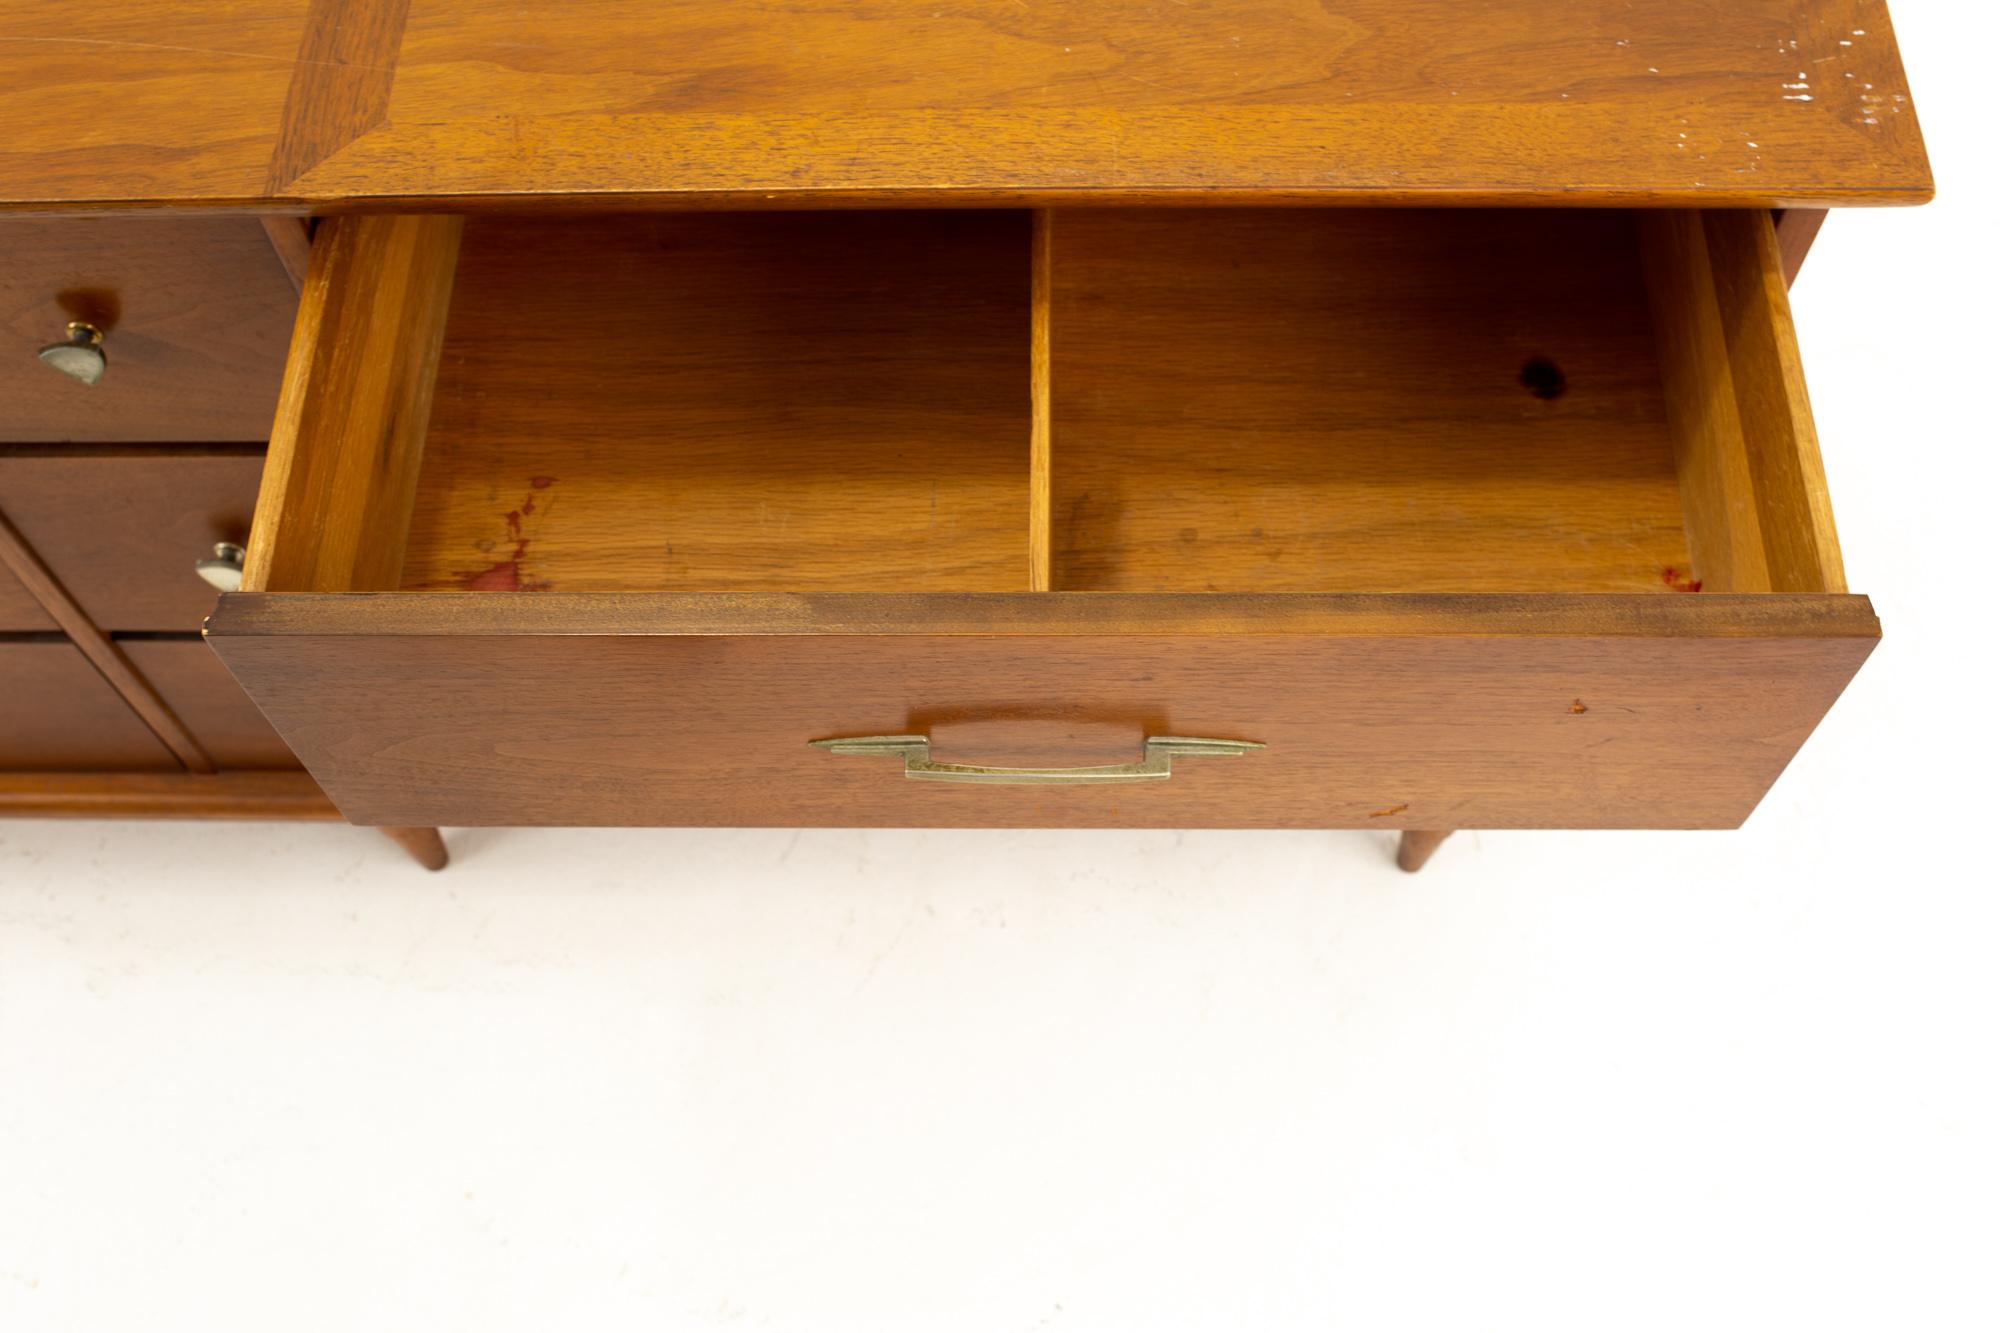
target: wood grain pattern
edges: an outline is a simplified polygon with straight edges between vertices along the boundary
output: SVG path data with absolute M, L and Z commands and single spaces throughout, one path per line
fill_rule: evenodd
M 1761 210 L 1642 214 L 1648 275 L 1694 568 L 1710 589 L 1732 591 L 1845 592 L 1844 575 L 1772 222 Z
M 94 624 L 111 631 L 198 631 L 217 594 L 194 573 L 194 563 L 222 540 L 240 544 L 247 539 L 263 463 L 262 446 L 0 448 L 0 507 Z
M 0 748 L 0 769 L 66 770 L 104 768 L 178 770 L 179 763 L 74 646 L 54 637 L 31 640 L 0 638 Z
M 6 567 L 41 605 L 91 667 L 183 767 L 198 774 L 214 772 L 214 764 L 179 719 L 132 664 L 120 647 L 87 615 L 6 518 L 0 512 L 0 567 Z M 100 767 L 119 766 L 79 758 L 67 766 Z M 23 767 L 65 765 L 22 763 Z
M 218 768 L 225 770 L 297 769 L 298 761 L 215 655 L 198 636 L 181 639 L 120 639 L 118 645 Z
M 1627 213 L 1334 210 L 1182 213 L 1155 211 L 1065 212 L 1058 221 L 1054 258 L 1055 588 L 1112 591 L 1671 591 L 1686 584 L 1688 551 L 1633 222 Z M 1552 379 L 1528 383 L 1538 362 Z
M 1743 423 L 1772 589 L 1781 592 L 1845 592 L 1847 587 L 1815 425 L 1810 409 L 1782 263 L 1769 215 L 1759 210 L 1722 210 L 1702 215 L 1739 415 Z
M 1024 587 L 1028 468 L 1028 219 L 1020 214 L 914 212 L 897 214 L 685 215 L 578 220 L 471 219 L 445 341 L 403 574 L 405 588 L 492 591 L 662 589 L 1012 590 Z
M 1053 212 L 1045 209 L 1035 211 L 1032 227 L 1031 264 L 1029 523 L 1028 533 L 1029 591 L 1052 591 L 1053 490 L 1052 307 L 1054 249 Z
M 296 590 L 394 588 L 400 574 L 460 241 L 463 219 L 419 216 L 370 216 L 329 220 L 318 227 L 245 562 L 244 588 Z
M 294 293 L 259 224 L 244 218 L 49 219 L 0 218 L 0 441 L 262 441 L 268 437 L 296 303 Z M 36 354 L 41 346 L 62 340 L 70 320 L 85 320 L 103 329 L 108 369 L 99 385 L 85 386 L 41 363 Z
M 218 819 L 332 821 L 342 816 L 308 774 L 294 770 L 199 774 L 108 771 L 84 772 L 0 772 L 0 816 L 42 818 L 146 819 Z
M 280 193 L 299 176 L 385 121 L 410 0 L 310 0 L 267 176 L 269 192 Z
M 0 567 L 0 633 L 35 632 L 53 632 L 58 628 L 41 605 L 9 571 Z
M 252 0 L 175 10 L 104 0 L 91 6 L 14 6 L 0 61 L 0 201 L 44 207 L 346 205 L 503 202 L 548 197 L 758 206 L 901 200 L 1069 202 L 1107 192 L 1164 201 L 1279 197 L 1322 201 L 1644 203 L 1780 206 L 1923 200 L 1932 183 L 1885 7 L 1877 0 L 1747 0 L 1693 11 L 1674 0 L 1490 0 L 1478 5 L 1412 4 L 1405 0 L 1218 0 L 1163 9 L 1144 0 L 1061 6 L 963 0 L 944 10 L 883 0 L 748 6 L 713 0 L 528 8 L 495 0 Z
M 1701 217 L 1695 212 L 1670 211 L 1641 215 L 1640 222 L 1653 322 L 1686 521 L 1691 564 L 1708 591 L 1769 592 L 1771 585 L 1745 431 L 1737 402 L 1711 258 Z
M 1331 827 L 1724 827 L 1743 820 L 1866 655 L 1879 631 L 1864 599 L 1848 597 L 1481 597 L 1105 595 L 550 595 L 515 598 L 470 593 L 224 597 L 209 641 L 350 818 L 363 823 L 687 825 Z M 816 737 L 918 731 L 933 735 L 939 756 L 990 762 L 1116 762 L 1152 732 L 1262 740 L 1270 747 L 1238 762 L 1185 765 L 1170 782 L 1137 788 L 971 788 L 905 782 L 894 766 L 809 749 Z

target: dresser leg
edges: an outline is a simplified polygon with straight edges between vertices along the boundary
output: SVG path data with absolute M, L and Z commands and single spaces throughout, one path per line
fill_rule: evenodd
M 1451 834 L 1452 830 L 1436 831 L 1405 830 L 1401 833 L 1396 863 L 1404 871 L 1413 873 L 1422 869 L 1434 853 Z
M 440 872 L 448 863 L 448 852 L 438 829 L 429 827 L 397 827 L 381 826 L 379 831 L 409 854 L 412 858 L 427 870 Z

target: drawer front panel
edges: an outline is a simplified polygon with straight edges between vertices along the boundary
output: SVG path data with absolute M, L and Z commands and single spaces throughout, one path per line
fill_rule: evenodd
M 1862 597 L 1000 595 L 237 595 L 222 599 L 209 640 L 349 819 L 392 824 L 1284 827 L 1724 827 L 1746 817 L 1874 645 L 1877 623 Z M 1167 781 L 1105 786 L 970 786 L 906 780 L 893 759 L 828 753 L 807 743 L 837 736 L 926 733 L 938 762 L 1009 765 L 1111 764 L 1136 760 L 1148 734 L 1263 742 L 1245 757 L 1182 759 Z
M 296 769 L 299 765 L 289 749 L 205 643 L 193 638 L 182 640 L 125 640 L 119 646 L 195 738 L 205 753 L 223 770 L 254 769 Z
M 0 632 L 53 632 L 57 627 L 40 605 L 14 575 L 6 569 L 0 569 Z
M 295 292 L 260 223 L 254 218 L 6 219 L 0 226 L 0 351 L 0 439 L 16 442 L 262 441 L 269 435 L 296 303 Z M 87 386 L 41 361 L 39 348 L 63 341 L 73 320 L 102 330 L 103 378 Z
M 261 447 L 198 451 L 175 449 L 47 454 L 0 450 L 0 508 L 97 625 L 110 631 L 198 631 L 217 595 L 195 572 L 195 562 L 220 542 L 245 542 L 262 467 Z
M 0 642 L 0 770 L 179 770 L 175 759 L 75 648 L 65 642 Z

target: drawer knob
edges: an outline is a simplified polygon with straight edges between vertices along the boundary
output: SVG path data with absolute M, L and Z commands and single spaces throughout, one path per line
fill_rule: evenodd
M 93 386 L 102 379 L 107 367 L 107 359 L 101 346 L 104 336 L 101 329 L 85 321 L 71 321 L 67 326 L 66 340 L 43 346 L 38 353 L 40 359 L 62 373 L 88 386 Z
M 890 735 L 814 740 L 809 744 L 840 754 L 900 756 L 904 759 L 903 777 L 911 779 L 990 784 L 1097 784 L 1169 779 L 1173 757 L 1235 757 L 1264 746 L 1256 742 L 1156 735 L 1145 740 L 1142 759 L 1132 763 L 1084 767 L 1006 768 L 932 762 L 927 735 Z
M 196 573 L 209 585 L 223 592 L 233 592 L 240 589 L 246 553 L 243 546 L 229 542 L 218 542 L 213 546 L 212 553 L 197 560 L 195 566 Z

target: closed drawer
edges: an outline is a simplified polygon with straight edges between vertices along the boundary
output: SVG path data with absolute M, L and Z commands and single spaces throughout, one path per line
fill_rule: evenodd
M 6 569 L 0 569 L 0 633 L 27 631 L 54 631 L 57 627 L 40 605 L 14 575 Z
M 171 754 L 72 645 L 50 636 L 30 641 L 0 639 L 0 770 L 175 770 L 180 767 Z
M 293 288 L 258 220 L 246 218 L 179 219 L 134 217 L 113 219 L 5 219 L 0 227 L 0 332 L 0 440 L 19 442 L 123 442 L 258 441 L 267 439 L 297 300 Z M 94 386 L 72 379 L 38 358 L 39 348 L 63 341 L 72 321 L 101 330 L 105 372 Z
M 241 592 L 221 599 L 208 639 L 348 817 L 378 823 L 1516 827 L 1728 827 L 1747 816 L 1867 654 L 1879 632 L 1867 600 L 1846 593 L 1768 213 L 1206 211 L 652 216 L 594 220 L 341 219 L 320 229 Z M 1054 769 L 1134 763 L 1148 772 L 962 786 L 935 764 Z M 1197 753 L 1153 765 L 1147 737 L 1257 742 L 1237 757 Z M 832 752 L 808 741 L 923 735 L 928 751 Z
M 199 638 L 154 639 L 126 637 L 118 645 L 217 767 L 225 771 L 248 769 L 296 769 L 299 765 L 292 753 L 210 649 Z
M 110 631 L 198 631 L 217 594 L 195 571 L 196 560 L 213 555 L 216 544 L 246 541 L 264 455 L 261 446 L 211 446 L 146 449 L 94 449 L 0 448 L 0 508 L 95 623 Z

